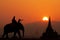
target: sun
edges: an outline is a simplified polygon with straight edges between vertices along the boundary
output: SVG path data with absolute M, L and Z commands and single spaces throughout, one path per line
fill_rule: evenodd
M 44 21 L 48 21 L 48 17 L 43 17 L 42 21 L 43 20 Z

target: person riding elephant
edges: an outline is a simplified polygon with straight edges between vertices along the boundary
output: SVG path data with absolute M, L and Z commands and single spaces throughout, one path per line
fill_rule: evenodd
M 15 18 L 15 15 L 12 20 L 12 24 L 17 24 L 17 22 Z
M 20 29 L 22 32 L 24 38 L 24 27 L 22 23 L 21 25 L 21 19 L 18 20 L 18 23 L 15 19 L 15 15 L 12 20 L 12 23 L 6 24 L 4 27 L 4 31 L 2 37 L 2 38 L 7 37 L 5 38 L 9 38 L 8 35 L 10 33 L 14 32 L 13 37 L 17 36 L 16 35 L 17 32 L 20 39 L 21 38 Z

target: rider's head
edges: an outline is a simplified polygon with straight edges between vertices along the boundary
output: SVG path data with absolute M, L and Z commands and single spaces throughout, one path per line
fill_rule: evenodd
M 15 19 L 15 16 L 12 18 Z
M 21 21 L 21 19 L 19 19 L 18 22 L 19 24 Z
M 15 16 L 14 17 L 15 19 Z

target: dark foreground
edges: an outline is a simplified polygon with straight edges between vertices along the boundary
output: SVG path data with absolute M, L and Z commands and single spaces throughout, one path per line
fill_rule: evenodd
M 21 38 L 23 39 L 17 38 L 0 38 L 0 40 L 42 40 L 39 38 Z M 44 40 L 60 40 L 60 39 L 41 39 Z
M 33 38 L 26 38 L 22 39 L 14 38 L 0 38 L 0 40 L 39 40 L 41 39 Z

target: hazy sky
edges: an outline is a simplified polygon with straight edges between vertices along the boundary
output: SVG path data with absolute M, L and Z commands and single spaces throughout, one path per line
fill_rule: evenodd
M 33 23 L 33 22 L 39 22 L 42 21 L 42 19 L 44 16 L 51 16 L 51 18 L 53 21 L 60 21 L 60 0 L 0 0 L 0 27 L 2 27 L 2 28 L 0 28 L 0 30 L 3 29 L 4 25 L 6 25 L 7 24 L 10 23 L 13 17 L 13 16 L 16 16 L 16 20 L 18 20 L 20 18 L 23 19 L 22 23 L 23 22 L 23 24 Z M 43 32 L 41 31 L 41 28 L 42 30 L 46 30 L 44 29 L 45 27 L 42 27 L 42 26 L 45 26 L 42 24 L 42 26 L 40 24 L 34 24 L 34 25 L 33 24 L 28 25 L 28 28 L 24 26 L 27 32 L 28 31 L 28 33 L 26 33 L 27 35 L 29 34 L 32 33 L 32 35 L 30 35 L 31 37 L 35 37 L 35 34 L 37 34 L 36 37 L 38 36 L 40 37 L 40 35 L 39 34 L 41 34 L 39 32 Z M 56 25 L 54 26 L 57 31 L 57 32 L 60 32 L 60 23 L 57 23 L 57 24 L 53 24 Z M 32 30 L 34 31 L 32 32 Z M 37 26 L 35 27 L 35 26 Z M 29 30 L 31 30 L 29 31 Z M 40 25 L 40 26 L 39 26 Z M 30 26 L 31 26 L 31 27 Z M 34 27 L 33 26 L 34 26 Z M 41 27 L 40 26 L 41 26 Z M 3 31 L 2 31 L 3 32 Z M 31 32 L 30 32 L 31 31 Z M 38 32 L 39 31 L 39 32 Z M 0 33 L 1 33 L 1 32 Z
M 60 21 L 60 0 L 0 0 L 0 23 L 3 23 L 1 24 L 11 22 L 13 16 L 16 16 L 16 20 L 20 19 L 19 18 L 23 19 L 24 24 L 25 23 L 29 23 L 32 22 L 41 21 L 43 16 L 51 16 L 52 18 L 52 20 L 56 21 Z

